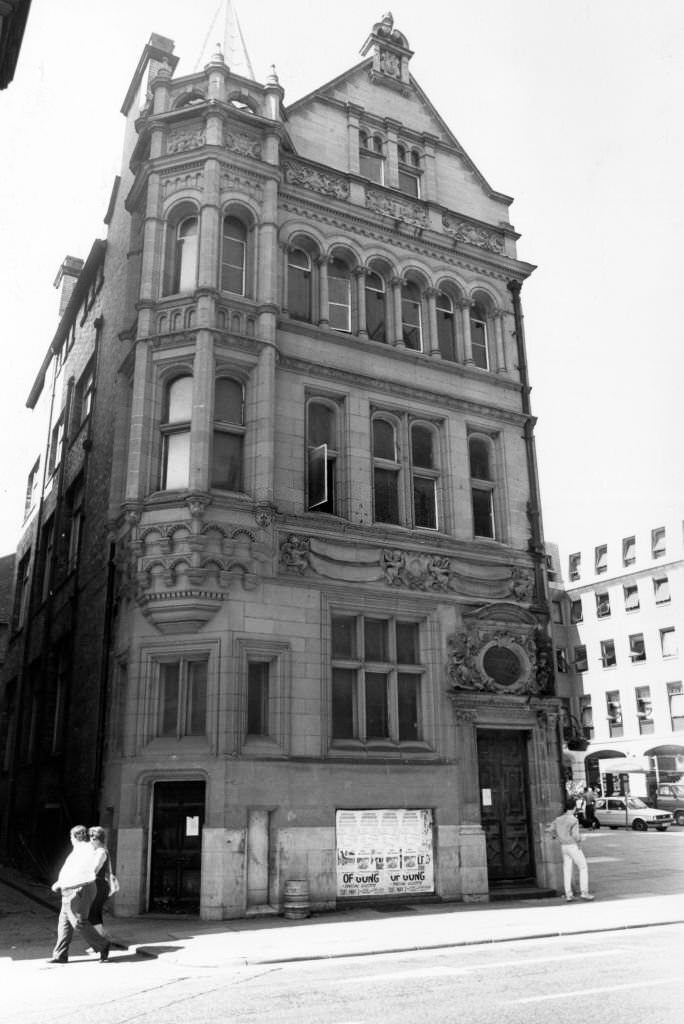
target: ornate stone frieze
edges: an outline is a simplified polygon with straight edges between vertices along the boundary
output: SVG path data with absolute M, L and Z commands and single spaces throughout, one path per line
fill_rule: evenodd
M 255 138 L 224 127 L 223 138 L 223 145 L 228 149 L 240 155 L 259 160 L 261 157 L 262 148 L 260 142 Z
M 239 168 L 222 165 L 220 176 L 220 186 L 222 191 L 236 192 L 243 192 L 261 202 L 263 195 L 263 180 Z
M 553 675 L 550 641 L 532 615 L 513 605 L 504 603 L 483 608 L 474 616 L 464 616 L 464 629 L 447 639 L 447 674 L 452 691 L 467 690 L 509 695 L 536 697 L 550 694 L 553 686 Z
M 162 197 L 165 199 L 176 192 L 184 190 L 193 190 L 197 191 L 201 190 L 203 182 L 203 176 L 201 168 L 195 167 L 191 169 L 178 169 L 174 172 L 170 173 L 162 178 L 161 187 Z
M 502 234 L 493 229 L 489 229 L 475 225 L 449 214 L 443 214 L 442 223 L 445 232 L 457 241 L 469 244 L 496 254 L 504 254 L 504 242 Z
M 390 217 L 396 221 L 401 221 L 421 227 L 428 226 L 428 212 L 425 206 L 402 199 L 371 189 L 366 189 L 365 200 L 366 208 L 376 213 Z
M 167 137 L 166 150 L 168 154 L 173 154 L 187 151 L 201 147 L 205 144 L 205 133 L 204 126 L 200 124 L 196 124 L 170 130 Z
M 284 161 L 282 166 L 285 180 L 288 184 L 293 184 L 318 193 L 345 201 L 349 196 L 349 184 L 346 179 L 340 176 L 298 163 L 290 161 Z

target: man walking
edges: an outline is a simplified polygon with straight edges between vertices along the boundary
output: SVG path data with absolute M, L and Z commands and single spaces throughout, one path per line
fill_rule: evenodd
M 66 964 L 74 931 L 79 932 L 87 943 L 100 953 L 100 963 L 108 960 L 110 944 L 88 921 L 89 910 L 96 893 L 95 875 L 101 865 L 102 851 L 96 851 L 87 840 L 87 831 L 84 826 L 76 826 L 71 829 L 70 836 L 72 851 L 67 857 L 51 890 L 61 893 L 62 903 L 59 917 L 57 940 L 50 963 Z
M 566 802 L 566 808 L 565 813 L 557 817 L 548 828 L 551 835 L 559 840 L 562 852 L 564 888 L 566 901 L 571 902 L 574 898 L 572 884 L 573 865 L 577 866 L 579 874 L 580 897 L 585 900 L 594 900 L 593 895 L 588 892 L 588 867 L 586 859 L 580 847 L 581 839 L 579 823 L 574 813 L 575 807 L 575 797 L 567 797 Z

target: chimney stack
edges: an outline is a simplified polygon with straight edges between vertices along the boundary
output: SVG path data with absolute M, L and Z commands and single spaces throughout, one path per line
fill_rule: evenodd
M 59 317 L 61 318 L 65 310 L 84 264 L 82 259 L 70 256 L 66 256 L 60 267 L 54 283 L 55 288 L 61 288 L 59 307 Z

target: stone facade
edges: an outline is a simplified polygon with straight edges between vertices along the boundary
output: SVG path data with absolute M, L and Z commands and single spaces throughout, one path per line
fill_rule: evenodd
M 101 815 L 117 848 L 118 914 L 187 907 L 209 919 L 278 911 L 288 879 L 307 879 L 314 908 L 332 907 L 341 898 L 336 814 L 429 810 L 432 892 L 443 899 L 487 900 L 492 881 L 523 880 L 547 887 L 557 877 L 539 826 L 556 811 L 560 791 L 558 706 L 549 651 L 546 581 L 519 294 L 532 267 L 517 260 L 507 198 L 490 187 L 409 73 L 412 51 L 388 15 L 371 29 L 361 64 L 287 108 L 275 72 L 264 85 L 233 75 L 218 52 L 198 74 L 175 79 L 173 45 L 153 35 L 126 96 L 127 150 L 109 216 L 107 276 L 117 287 L 113 312 L 121 345 L 118 375 L 98 383 L 114 396 L 108 526 L 115 549 Z M 498 743 L 506 744 L 519 785 L 520 815 L 505 811 Z M 375 896 L 372 882 L 352 895 Z

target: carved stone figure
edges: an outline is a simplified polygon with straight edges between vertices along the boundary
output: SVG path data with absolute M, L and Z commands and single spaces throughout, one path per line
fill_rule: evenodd
M 298 536 L 294 534 L 290 534 L 282 543 L 280 551 L 280 560 L 282 565 L 286 570 L 295 571 L 301 574 L 305 573 L 310 563 L 310 538 Z
M 525 570 L 519 567 L 513 567 L 511 574 L 510 592 L 515 599 L 519 601 L 528 603 L 533 600 L 534 590 L 534 581 L 532 575 Z

